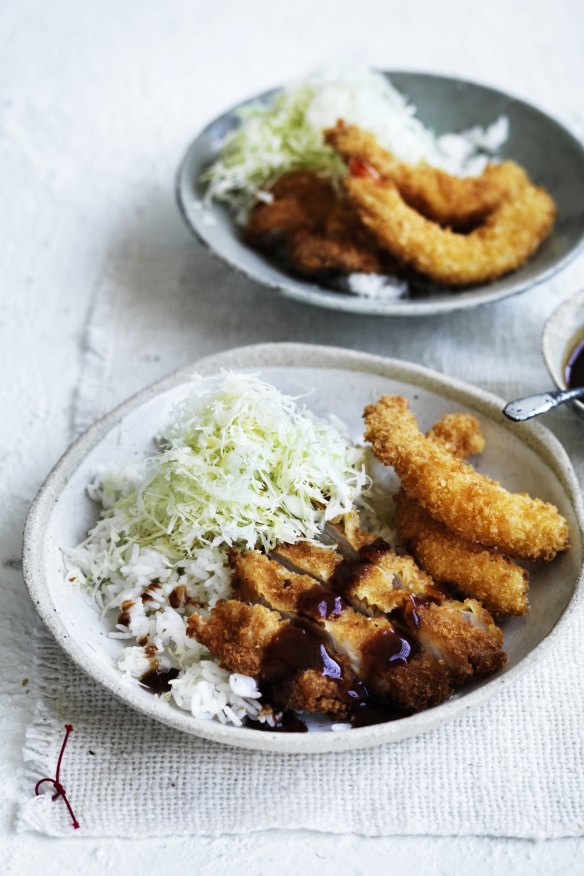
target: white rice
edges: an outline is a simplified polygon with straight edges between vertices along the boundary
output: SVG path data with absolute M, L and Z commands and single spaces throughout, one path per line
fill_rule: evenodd
M 215 547 L 200 550 L 195 560 L 187 560 L 170 566 L 167 556 L 151 547 L 145 548 L 134 545 L 128 562 L 110 574 L 110 581 L 94 591 L 96 602 L 110 623 L 110 637 L 132 643 L 121 649 L 116 661 L 117 668 L 128 677 L 138 680 L 153 667 L 153 660 L 146 650 L 148 645 L 156 648 L 155 665 L 162 672 L 174 667 L 179 669 L 178 677 L 170 681 L 171 691 L 165 697 L 197 718 L 218 720 L 240 726 L 246 716 L 258 720 L 261 707 L 259 690 L 254 679 L 224 670 L 213 661 L 204 647 L 186 633 L 187 612 L 182 608 L 174 609 L 168 599 L 177 585 L 185 585 L 191 605 L 203 606 L 207 609 L 231 595 L 231 585 L 224 549 Z M 103 552 L 105 544 L 87 544 L 66 552 L 69 582 L 91 583 L 84 574 L 92 567 L 92 553 Z M 124 603 L 132 603 L 126 613 L 128 625 L 116 623 Z M 90 491 L 103 490 L 103 482 L 93 482 Z M 148 588 L 152 581 L 161 582 L 158 589 Z M 148 639 L 147 645 L 139 645 L 138 640 Z M 145 590 L 150 598 L 141 600 Z M 112 471 L 107 478 L 112 482 Z
M 241 725 L 245 717 L 273 724 L 271 709 L 262 706 L 255 679 L 220 668 L 203 645 L 187 635 L 187 619 L 194 610 L 204 614 L 233 593 L 226 550 L 235 541 L 232 509 L 237 498 L 248 515 L 248 525 L 240 530 L 248 547 L 260 542 L 268 548 L 279 541 L 314 537 L 325 520 L 347 511 L 368 482 L 363 455 L 335 426 L 318 420 L 253 375 L 226 374 L 216 390 L 207 390 L 203 384 L 176 409 L 159 454 L 139 465 L 128 465 L 116 470 L 101 468 L 87 488 L 88 496 L 100 506 L 100 517 L 83 543 L 64 552 L 68 582 L 89 590 L 110 626 L 109 636 L 125 644 L 116 659 L 117 668 L 130 679 L 138 680 L 151 670 L 179 672 L 164 697 L 197 718 Z M 177 482 L 196 470 L 197 491 L 214 489 L 195 522 L 200 530 L 194 535 Z M 205 469 L 201 462 L 204 454 L 214 478 L 204 485 Z M 219 497 L 231 487 L 231 499 L 220 512 Z M 148 488 L 154 484 L 158 505 L 148 505 Z M 252 474 L 258 491 L 257 509 L 253 508 Z M 285 503 L 280 499 L 278 484 L 286 484 Z M 199 468 L 186 466 L 200 452 Z M 312 509 L 302 490 L 316 498 Z M 169 494 L 161 494 L 161 474 Z M 247 474 L 236 495 L 243 470 Z M 271 447 L 274 469 L 270 470 Z M 218 431 L 219 445 L 213 443 Z
M 204 177 L 209 183 L 206 198 L 224 201 L 231 205 L 240 222 L 244 223 L 249 209 L 258 200 L 269 200 L 265 191 L 277 177 L 298 167 L 309 168 L 333 177 L 342 176 L 342 162 L 324 142 L 322 132 L 341 119 L 373 133 L 380 144 L 401 160 L 413 164 L 424 162 L 458 176 L 471 176 L 480 174 L 488 160 L 508 138 L 509 121 L 503 115 L 484 128 L 476 126 L 466 131 L 437 135 L 417 118 L 417 109 L 383 75 L 365 67 L 332 65 L 289 85 L 267 104 L 247 105 L 241 115 L 241 125 L 226 134 L 218 157 Z
M 347 287 L 347 291 L 360 296 L 375 299 L 396 300 L 404 296 L 408 289 L 408 284 L 404 281 L 397 278 L 386 275 L 361 273 L 355 272 L 348 275 L 346 279 Z
M 269 201 L 272 196 L 265 190 L 281 175 L 297 168 L 310 168 L 323 175 L 339 180 L 344 171 L 342 161 L 324 142 L 322 132 L 341 119 L 373 133 L 381 146 L 390 151 L 400 160 L 414 165 L 423 162 L 461 177 L 479 175 L 508 138 L 509 124 L 507 117 L 501 116 L 485 127 L 476 126 L 465 131 L 437 135 L 417 118 L 417 110 L 384 75 L 367 68 L 337 64 L 325 68 L 289 85 L 267 105 L 246 106 L 240 125 L 226 134 L 217 158 L 205 176 L 208 186 L 205 199 L 223 201 L 230 205 L 238 223 L 245 225 L 250 210 L 257 201 Z M 399 298 L 408 294 L 409 284 L 389 276 L 355 273 L 334 282 L 341 291 L 371 299 L 390 300 Z

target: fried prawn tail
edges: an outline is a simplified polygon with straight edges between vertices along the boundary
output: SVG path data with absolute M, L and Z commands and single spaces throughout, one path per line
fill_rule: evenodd
M 422 435 L 406 400 L 400 396 L 382 396 L 378 402 L 365 408 L 366 438 L 372 445 L 375 454 L 380 461 L 395 468 L 405 490 L 417 499 L 431 516 L 462 537 L 526 560 L 551 559 L 569 546 L 569 531 L 567 522 L 554 505 L 521 493 L 510 493 L 495 481 L 475 471 L 471 466 L 456 458 L 437 442 Z
M 544 189 L 530 184 L 523 187 L 512 197 L 503 200 L 479 227 L 467 234 L 457 233 L 428 219 L 408 204 L 393 181 L 349 174 L 344 183 L 349 198 L 357 210 L 364 225 L 376 236 L 379 246 L 388 250 L 393 256 L 415 268 L 420 273 L 445 286 L 463 286 L 480 284 L 494 280 L 520 267 L 530 258 L 551 231 L 556 215 L 555 202 Z

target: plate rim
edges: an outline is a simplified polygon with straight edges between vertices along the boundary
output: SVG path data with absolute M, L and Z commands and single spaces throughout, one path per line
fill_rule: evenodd
M 200 140 L 219 121 L 243 106 L 263 99 L 282 90 L 286 86 L 278 85 L 238 102 L 209 121 L 191 141 L 184 153 L 175 175 L 175 199 L 182 218 L 191 233 L 213 258 L 264 289 L 276 292 L 286 298 L 305 304 L 339 312 L 348 312 L 364 316 L 410 317 L 437 316 L 489 304 L 524 293 L 544 283 L 568 266 L 584 247 L 584 221 L 578 238 L 570 250 L 560 259 L 531 280 L 516 283 L 507 289 L 489 294 L 489 283 L 476 287 L 476 295 L 458 299 L 450 297 L 446 300 L 414 301 L 406 307 L 396 306 L 394 302 L 349 295 L 342 295 L 315 284 L 316 289 L 309 289 L 304 282 L 293 278 L 271 281 L 262 276 L 260 271 L 239 262 L 214 247 L 206 236 L 204 225 L 189 208 L 188 202 L 194 190 L 189 184 L 187 169 Z M 524 106 L 561 131 L 579 148 L 584 166 L 584 142 L 571 127 L 555 118 L 536 104 L 497 88 L 469 79 L 414 70 L 372 68 L 390 78 L 396 75 L 403 75 L 448 82 L 454 85 L 476 88 L 500 97 L 511 103 Z
M 24 532 L 23 569 L 24 579 L 35 609 L 55 640 L 77 666 L 126 705 L 174 729 L 212 741 L 247 749 L 299 754 L 335 752 L 369 747 L 418 735 L 455 718 L 482 704 L 537 663 L 553 646 L 554 640 L 584 600 L 584 510 L 577 477 L 567 454 L 559 440 L 545 427 L 537 423 L 511 424 L 501 413 L 503 401 L 495 395 L 465 382 L 414 363 L 344 348 L 294 343 L 265 343 L 234 348 L 206 356 L 178 369 L 134 394 L 100 418 L 72 443 L 52 469 L 36 495 L 29 512 Z M 440 705 L 404 719 L 338 733 L 285 734 L 253 731 L 194 718 L 189 713 L 171 709 L 156 696 L 145 702 L 132 687 L 123 687 L 92 661 L 91 655 L 71 638 L 49 595 L 49 574 L 43 563 L 45 536 L 52 511 L 71 472 L 75 471 L 104 436 L 130 413 L 155 397 L 191 379 L 195 371 L 207 377 L 223 369 L 259 369 L 281 366 L 330 370 L 336 368 L 400 380 L 445 395 L 450 400 L 468 404 L 516 435 L 542 459 L 558 478 L 572 506 L 581 540 L 580 570 L 571 598 L 552 630 L 514 667 L 461 697 L 453 697 Z

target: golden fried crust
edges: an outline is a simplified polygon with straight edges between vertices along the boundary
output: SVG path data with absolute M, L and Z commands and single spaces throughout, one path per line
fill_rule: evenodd
M 366 440 L 371 442 L 375 454 L 380 461 L 395 468 L 405 490 L 416 498 L 434 518 L 465 538 L 527 560 L 550 559 L 569 547 L 569 532 L 567 522 L 553 505 L 527 495 L 509 493 L 498 483 L 478 473 L 469 465 L 455 458 L 437 442 L 427 439 L 421 434 L 405 399 L 399 396 L 383 396 L 378 402 L 365 408 Z
M 426 437 L 439 443 L 454 456 L 461 459 L 465 459 L 473 455 L 483 453 L 485 446 L 485 439 L 478 419 L 470 413 L 453 413 L 444 415 L 440 420 L 436 422 L 428 432 Z
M 409 632 L 427 652 L 447 667 L 455 685 L 460 685 L 473 674 L 487 674 L 497 671 L 505 662 L 506 657 L 502 649 L 502 634 L 495 624 L 489 612 L 472 599 L 461 603 L 448 598 L 434 588 L 432 579 L 418 567 L 410 556 L 398 556 L 388 546 L 386 551 L 379 550 L 380 542 L 376 542 L 368 562 L 344 566 L 347 576 L 342 576 L 343 590 L 353 605 L 368 613 L 389 614 L 392 621 L 403 616 Z M 341 563 L 339 554 L 306 542 L 275 551 L 300 569 L 325 581 L 330 580 Z M 439 603 L 424 604 L 424 598 L 437 599 Z M 417 624 L 412 624 L 412 618 L 417 618 Z
M 347 657 L 355 674 L 364 681 L 370 692 L 387 699 L 406 710 L 418 710 L 442 701 L 452 692 L 449 671 L 438 661 L 421 650 L 410 651 L 410 646 L 396 631 L 387 619 L 366 617 L 344 603 L 332 601 L 334 607 L 328 616 L 318 613 L 318 599 L 332 593 L 308 576 L 290 572 L 256 551 L 240 552 L 231 550 L 230 561 L 234 570 L 236 592 L 240 598 L 263 602 L 280 611 L 305 614 L 320 624 L 329 636 L 335 651 Z
M 355 272 L 364 273 L 380 273 L 385 269 L 374 245 L 367 245 L 355 240 L 350 234 L 335 236 L 314 233 L 304 230 L 293 235 L 288 248 L 288 256 L 291 266 L 300 274 L 313 275 L 328 271 L 334 271 L 347 274 Z
M 300 230 L 314 230 L 323 224 L 338 201 L 338 196 L 330 182 L 310 171 L 295 171 L 280 177 L 270 189 L 272 199 L 270 203 L 259 202 L 250 213 L 246 229 L 246 236 L 251 243 L 258 246 L 271 245 L 275 241 Z
M 444 701 L 453 692 L 449 671 L 442 661 L 414 645 L 406 662 L 399 661 L 389 662 L 388 654 L 394 650 L 393 638 L 396 632 L 384 617 L 368 618 L 351 609 L 340 614 L 334 621 L 334 630 L 329 629 L 337 650 L 347 655 L 370 691 L 378 697 L 390 700 L 404 709 L 416 711 Z
M 450 286 L 464 286 L 489 282 L 520 267 L 536 250 L 551 230 L 556 214 L 555 203 L 544 189 L 528 185 L 518 191 L 514 197 L 502 201 L 480 226 L 468 234 L 456 233 L 427 219 L 406 203 L 393 182 L 362 177 L 348 176 L 344 183 L 349 198 L 356 208 L 363 223 L 375 236 L 381 248 L 385 248 L 395 257 L 438 283 Z
M 528 611 L 528 572 L 516 563 L 493 550 L 465 539 L 431 517 L 416 500 L 401 491 L 396 500 L 396 523 L 400 539 L 414 555 L 418 562 L 436 581 L 453 585 L 460 594 L 480 600 L 488 610 L 499 616 L 506 615 L 522 615 Z
M 422 596 L 433 592 L 432 578 L 419 568 L 412 557 L 407 555 L 398 555 L 389 549 L 386 553 L 361 566 L 350 584 L 351 594 L 357 598 L 363 600 L 371 607 L 375 607 L 388 614 L 406 602 L 412 594 Z
M 190 616 L 187 623 L 187 634 L 205 646 L 219 661 L 224 668 L 256 678 L 261 677 L 262 661 L 265 649 L 285 623 L 278 614 L 260 605 L 250 606 L 235 600 L 218 603 L 207 619 L 195 613 Z
M 501 669 L 506 664 L 506 655 L 503 649 L 503 636 L 501 631 L 495 624 L 490 614 L 475 600 L 467 600 L 463 603 L 447 601 L 438 606 L 433 604 L 419 607 L 417 613 L 419 618 L 418 639 L 428 652 L 435 655 L 439 654 L 450 670 L 455 684 L 459 685 L 472 675 L 489 675 Z
M 250 605 L 234 600 L 218 603 L 207 619 L 194 613 L 188 620 L 188 634 L 207 647 L 223 668 L 233 672 L 239 672 L 259 680 L 268 680 L 272 677 L 265 663 L 266 652 L 282 630 L 290 626 L 289 622 L 281 618 L 277 613 L 259 605 Z M 350 711 L 351 703 L 345 692 L 357 681 L 344 658 L 335 654 L 334 658 L 342 668 L 343 679 L 328 677 L 311 668 L 300 671 L 292 677 L 286 679 L 285 687 L 286 707 L 310 712 L 324 711 L 336 717 L 346 717 Z
M 325 132 L 325 139 L 341 156 L 347 163 L 356 160 L 367 162 L 383 177 L 393 182 L 406 203 L 427 218 L 445 226 L 461 230 L 467 230 L 481 223 L 504 200 L 529 183 L 529 177 L 519 165 L 512 161 L 506 161 L 499 164 L 489 164 L 480 176 L 461 178 L 424 164 L 415 166 L 398 161 L 393 155 L 381 147 L 373 135 L 354 126 L 346 125 L 340 120 L 335 127 Z
M 377 540 L 378 536 L 373 533 L 365 531 L 361 529 L 359 516 L 357 511 L 353 509 L 326 526 L 333 532 L 335 538 L 346 544 L 355 551 L 359 551 L 361 548 L 371 544 Z
M 260 601 L 277 610 L 292 614 L 298 612 L 305 593 L 319 586 L 311 577 L 291 572 L 257 551 L 242 551 L 231 550 L 228 555 L 234 573 L 233 582 L 238 598 L 248 601 Z M 322 598 L 326 598 L 325 592 Z
M 288 687 L 286 698 L 286 706 L 292 709 L 309 712 L 325 712 L 338 718 L 345 718 L 351 713 L 351 703 L 344 698 L 339 696 L 339 683 L 334 679 L 328 678 L 313 670 L 305 670 L 297 675 L 294 680 Z M 348 671 L 346 661 L 343 665 L 345 674 Z M 341 657 L 339 662 L 343 662 Z
M 337 566 L 343 562 L 343 557 L 335 549 L 317 545 L 304 541 L 300 541 L 293 544 L 279 544 L 274 552 L 278 560 L 282 559 L 298 570 L 326 582 L 331 579 Z
M 305 275 L 314 275 L 328 271 L 374 273 L 387 271 L 391 259 L 381 257 L 375 239 L 363 226 L 356 211 L 350 207 L 344 194 L 329 181 L 310 171 L 296 171 L 284 175 L 275 182 L 270 191 L 272 198 L 271 203 L 258 203 L 250 213 L 246 229 L 246 237 L 250 244 L 261 249 L 282 250 L 293 269 Z
M 411 557 L 397 556 L 387 544 L 386 551 L 375 550 L 375 562 L 358 559 L 354 561 L 346 560 L 338 552 L 305 542 L 299 542 L 293 545 L 278 545 L 274 553 L 278 560 L 283 560 L 301 573 L 306 573 L 334 588 L 337 583 L 334 576 L 336 570 L 341 567 L 343 572 L 341 593 L 353 604 L 367 613 L 389 613 L 409 601 L 409 592 L 420 592 L 431 583 L 431 579 L 417 567 Z M 414 588 L 408 592 L 408 587 Z
M 430 166 L 413 167 L 403 164 L 396 182 L 406 203 L 429 219 L 458 231 L 465 231 L 479 225 L 498 207 L 503 200 L 512 196 L 529 183 L 529 178 L 523 169 L 513 161 L 507 161 L 500 164 L 489 164 L 479 177 L 458 178 Z

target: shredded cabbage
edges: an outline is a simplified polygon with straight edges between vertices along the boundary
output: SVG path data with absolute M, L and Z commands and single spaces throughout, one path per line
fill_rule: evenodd
M 161 439 L 161 451 L 147 460 L 142 469 L 128 468 L 109 478 L 100 475 L 98 496 L 105 508 L 100 519 L 83 544 L 84 572 L 96 585 L 116 574 L 138 545 L 141 550 L 150 546 L 164 555 L 171 566 L 198 557 L 203 548 L 223 548 L 234 544 L 271 550 L 277 543 L 316 538 L 325 522 L 349 511 L 355 500 L 369 484 L 363 452 L 331 424 L 318 419 L 291 399 L 255 376 L 226 373 L 217 389 L 207 391 L 200 383 L 176 409 L 171 424 Z
M 257 200 L 267 198 L 265 190 L 282 174 L 291 170 L 311 169 L 333 178 L 341 178 L 344 164 L 337 154 L 323 142 L 321 129 L 315 128 L 308 120 L 309 109 L 314 97 L 314 87 L 305 85 L 298 88 L 282 91 L 268 104 L 252 104 L 241 111 L 242 125 L 226 136 L 217 160 L 206 173 L 204 179 L 209 182 L 207 197 L 228 203 L 244 215 Z
M 486 129 L 474 128 L 467 132 L 437 136 L 416 117 L 416 110 L 385 76 L 365 68 L 332 66 L 282 90 L 268 103 L 251 105 L 241 111 L 241 125 L 225 137 L 217 160 L 203 175 L 208 184 L 207 197 L 228 203 L 244 222 L 246 213 L 257 200 L 270 198 L 266 190 L 277 177 L 292 170 L 308 168 L 333 178 L 341 177 L 345 168 L 336 153 L 323 142 L 322 132 L 340 119 L 372 131 L 381 144 L 400 159 L 414 164 L 423 161 L 460 176 L 479 174 L 486 163 L 485 152 L 493 154 L 508 137 L 508 120 L 503 116 Z

